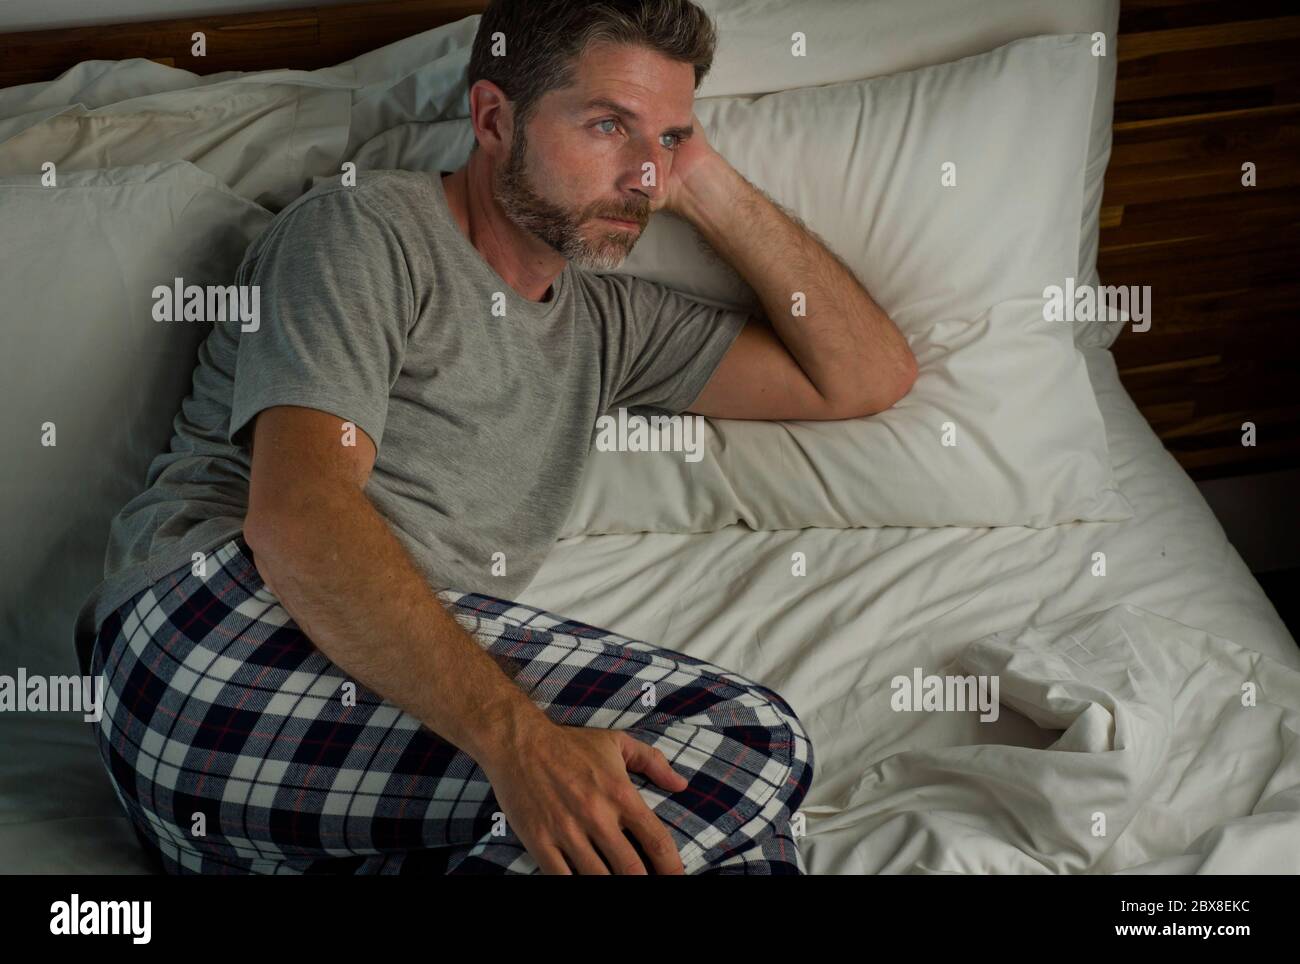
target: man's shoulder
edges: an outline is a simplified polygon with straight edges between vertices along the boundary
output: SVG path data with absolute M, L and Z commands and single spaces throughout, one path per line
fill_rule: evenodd
M 311 188 L 279 211 L 265 230 L 246 250 L 240 269 L 241 275 L 254 269 L 263 258 L 282 250 L 310 251 L 319 258 L 332 257 L 328 252 L 388 249 L 394 241 L 405 251 L 412 231 L 419 230 L 419 201 L 412 195 L 421 189 L 416 172 L 402 171 L 372 171 L 358 177 L 355 185 L 345 181 L 341 175 L 315 179 Z
M 644 291 L 647 286 L 653 287 L 656 283 L 627 273 L 601 272 L 580 268 L 577 264 L 570 262 L 569 270 L 576 287 L 583 289 L 595 300 L 605 302 L 613 300 L 628 300 Z
M 276 216 L 275 221 L 287 221 L 300 212 L 320 216 L 364 209 L 391 223 L 409 215 L 420 207 L 420 194 L 427 189 L 427 173 L 396 170 L 377 170 L 315 178 L 310 189 L 282 209 Z
M 655 315 L 664 310 L 670 297 L 678 293 L 670 286 L 654 279 L 624 272 L 598 272 L 580 269 L 571 264 L 575 287 L 583 291 L 588 301 L 598 306 L 607 320 L 619 320 L 619 316 L 629 316 L 638 321 L 642 316 Z

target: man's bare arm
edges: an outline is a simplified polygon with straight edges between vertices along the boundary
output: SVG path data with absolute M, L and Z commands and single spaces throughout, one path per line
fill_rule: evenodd
M 301 629 L 333 663 L 471 756 L 487 774 L 511 826 L 546 872 L 566 873 L 566 859 L 580 873 L 607 873 L 605 861 L 618 872 L 645 872 L 642 863 L 617 826 L 620 819 L 633 830 L 660 873 L 681 872 L 681 863 L 669 832 L 639 796 L 626 771 L 639 770 L 674 792 L 686 784 L 658 751 L 618 731 L 590 730 L 554 725 L 441 604 L 399 541 L 363 491 L 377 455 L 373 442 L 358 428 L 355 446 L 342 445 L 344 423 L 334 415 L 305 407 L 277 406 L 260 412 L 255 421 L 249 508 L 243 531 L 263 580 Z
M 801 371 L 831 413 L 864 414 L 885 410 L 909 391 L 917 375 L 917 363 L 904 336 L 842 261 L 706 144 L 697 140 L 685 174 L 671 193 L 669 208 L 692 223 L 704 239 L 758 294 L 767 316 L 794 364 L 780 357 L 775 340 L 757 328 L 744 333 L 691 410 L 728 417 L 754 417 L 746 409 L 768 412 L 783 405 L 799 412 L 779 417 L 813 417 Z M 806 316 L 793 315 L 795 292 L 803 293 Z M 789 400 L 772 397 L 783 391 Z

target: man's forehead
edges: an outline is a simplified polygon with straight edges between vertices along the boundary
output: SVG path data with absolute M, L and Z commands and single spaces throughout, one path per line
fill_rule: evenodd
M 691 123 L 695 89 L 694 67 L 690 64 L 672 60 L 646 48 L 624 45 L 597 44 L 578 60 L 573 84 L 562 92 L 566 101 L 577 109 L 595 108 L 616 109 L 634 119 L 657 113 L 670 115 L 666 122 Z
M 632 120 L 647 121 L 649 114 L 665 114 L 681 120 L 688 126 L 691 122 L 691 109 L 688 104 L 684 119 L 675 116 L 682 112 L 673 110 L 662 100 L 656 99 L 646 104 L 641 100 L 629 97 L 617 91 L 603 93 L 598 91 L 590 96 L 583 98 L 577 98 L 576 102 L 581 110 L 605 110 L 621 114 Z

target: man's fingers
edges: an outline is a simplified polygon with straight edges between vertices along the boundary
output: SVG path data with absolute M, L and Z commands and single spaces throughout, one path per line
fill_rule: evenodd
M 675 771 L 661 752 L 629 735 L 625 731 L 621 731 L 624 741 L 624 756 L 627 769 L 645 775 L 661 788 L 675 793 L 685 789 L 690 782 L 683 776 Z
M 579 828 L 569 838 L 562 842 L 564 852 L 578 873 L 582 875 L 611 875 L 610 869 L 596 852 L 587 838 L 584 828 Z
M 624 835 L 617 821 L 609 825 L 603 824 L 593 828 L 593 837 L 614 873 L 620 875 L 648 875 L 648 871 L 634 847 Z
M 553 845 L 531 845 L 525 844 L 526 848 L 533 856 L 544 874 L 553 875 L 572 875 L 572 871 L 567 864 L 561 851 Z
M 624 815 L 624 825 L 632 832 L 646 854 L 657 873 L 663 875 L 681 875 L 685 873 L 683 864 L 674 839 L 661 819 L 642 801 L 640 807 Z
M 580 787 L 571 781 L 557 781 L 549 786 L 544 778 L 535 797 L 520 806 L 542 815 L 535 827 L 515 827 L 521 842 L 545 874 L 572 874 L 681 874 L 685 872 L 675 839 L 661 818 L 650 809 L 629 774 L 637 771 L 668 792 L 675 793 L 687 788 L 690 781 L 675 772 L 661 751 L 630 736 L 627 732 L 584 730 L 579 738 L 575 730 L 570 742 L 580 759 L 585 753 L 588 765 L 606 771 L 594 799 L 589 781 Z M 611 759 L 611 732 L 623 767 Z M 546 829 L 535 840 L 532 832 Z M 607 780 L 618 774 L 614 783 Z

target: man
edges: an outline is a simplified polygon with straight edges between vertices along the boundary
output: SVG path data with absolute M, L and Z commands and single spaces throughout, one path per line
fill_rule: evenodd
M 362 172 L 355 187 L 332 180 L 290 205 L 246 254 L 237 281 L 261 286 L 262 326 L 244 334 L 219 325 L 205 343 L 171 448 L 150 467 L 149 486 L 115 521 L 92 666 L 110 679 L 100 747 L 121 799 L 143 839 L 170 871 L 304 872 L 799 873 L 804 869 L 789 822 L 811 783 L 813 752 L 793 710 L 767 688 L 695 659 L 510 601 L 535 574 L 569 512 L 598 414 L 614 407 L 642 406 L 733 418 L 839 420 L 884 410 L 909 390 L 916 365 L 903 337 L 844 266 L 711 149 L 691 107 L 716 43 L 709 18 L 687 0 L 593 3 L 497 0 L 483 13 L 468 74 L 475 147 L 466 166 L 452 173 Z M 618 267 L 655 211 L 686 217 L 758 292 L 771 322 L 707 307 L 645 280 L 580 271 Z M 806 297 L 806 317 L 790 313 L 794 291 Z

